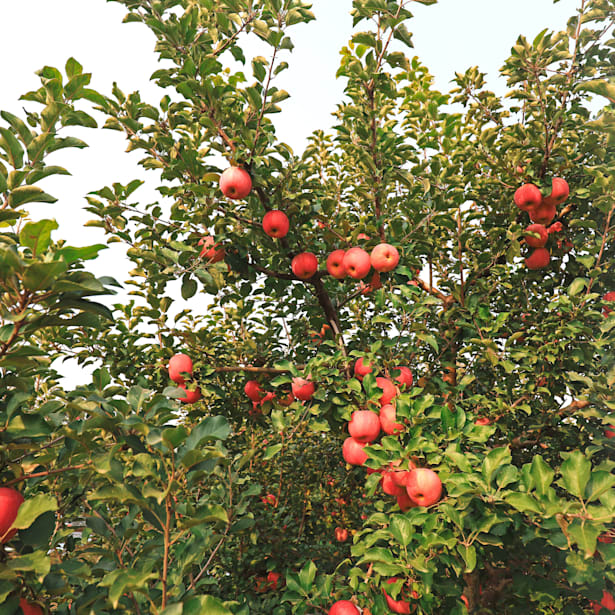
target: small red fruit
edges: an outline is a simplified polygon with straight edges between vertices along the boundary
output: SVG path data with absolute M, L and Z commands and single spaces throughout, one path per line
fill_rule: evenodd
M 292 393 L 297 399 L 305 401 L 310 400 L 315 390 L 315 384 L 312 382 L 306 379 L 296 377 L 292 379 Z
M 259 383 L 255 380 L 251 380 L 245 383 L 244 390 L 245 393 L 249 399 L 255 402 L 259 402 L 264 395 Z
M 415 610 L 415 606 L 406 601 L 411 597 L 414 598 L 418 598 L 418 594 L 414 591 L 411 592 L 411 596 L 408 595 L 408 592 L 403 589 L 398 600 L 393 600 L 383 588 L 383 591 L 388 608 L 393 612 L 402 615 L 408 615 Z M 392 584 L 400 580 L 397 578 L 391 578 L 386 581 L 387 584 Z
M 289 230 L 289 222 L 288 218 L 284 212 L 277 210 L 273 210 L 266 213 L 262 221 L 263 230 L 271 237 L 278 238 L 282 238 L 286 236 Z
M 269 506 L 277 507 L 277 497 L 273 494 L 269 493 L 264 496 L 261 497 L 261 502 L 267 506 L 271 505 Z
M 545 248 L 536 248 L 529 257 L 525 259 L 525 263 L 528 269 L 532 270 L 536 270 L 541 269 L 547 267 L 550 261 L 550 252 Z
M 381 243 L 372 250 L 370 258 L 372 267 L 379 272 L 388 272 L 393 270 L 397 265 L 399 261 L 399 251 L 393 246 L 386 243 Z
M 215 242 L 214 238 L 210 236 L 207 236 L 200 239 L 198 243 L 202 248 L 198 258 L 205 258 L 210 263 L 216 263 L 222 261 L 225 256 L 225 249 L 220 247 L 220 244 Z
M 550 234 L 560 232 L 563 230 L 563 226 L 561 222 L 560 223 L 559 221 L 552 224 L 548 227 L 547 232 Z
M 557 212 L 555 204 L 545 199 L 535 208 L 529 211 L 529 217 L 533 222 L 545 225 L 551 223 Z
M 394 435 L 402 432 L 404 428 L 403 424 L 396 422 L 396 410 L 394 406 L 390 404 L 382 405 L 380 412 L 380 423 L 383 431 L 389 435 Z
M 267 574 L 268 588 L 271 592 L 272 591 L 276 590 L 281 576 L 281 574 L 277 572 L 272 571 Z
M 181 353 L 173 355 L 169 361 L 168 366 L 169 378 L 177 384 L 185 384 L 185 378 L 180 374 L 187 373 L 191 376 L 193 371 L 193 363 L 191 359 L 188 355 Z
M 352 413 L 350 421 L 348 425 L 348 431 L 351 437 L 360 442 L 373 442 L 379 435 L 381 427 L 379 416 L 374 412 L 367 410 L 357 410 Z
M 346 271 L 343 264 L 344 258 L 346 251 L 339 249 L 332 252 L 328 257 L 326 263 L 326 268 L 330 275 L 337 279 L 342 279 L 346 277 Z
M 27 602 L 24 598 L 20 598 L 19 606 L 22 610 L 24 615 L 43 615 L 43 612 L 40 606 L 32 604 Z
M 411 371 L 408 367 L 399 366 L 394 368 L 393 372 L 399 371 L 399 375 L 394 380 L 401 385 L 410 388 L 413 383 L 413 375 Z
M 530 224 L 525 230 L 525 240 L 527 244 L 531 247 L 536 248 L 543 248 L 546 244 L 548 240 L 548 232 L 545 226 L 540 224 Z M 540 237 L 535 237 L 536 233 Z M 531 233 L 532 235 L 528 234 Z
M 13 488 L 7 487 L 0 487 L 0 544 L 7 542 L 16 534 L 17 530 L 15 529 L 7 533 L 8 530 L 16 519 L 19 508 L 24 501 L 22 494 Z
M 603 301 L 610 302 L 615 302 L 615 291 L 608 291 L 602 298 Z M 612 312 L 613 308 L 609 307 L 604 307 L 602 313 L 604 317 L 608 317 L 608 315 Z
M 379 401 L 382 406 L 386 405 L 390 403 L 394 397 L 396 397 L 398 392 L 395 386 L 389 379 L 382 377 L 376 377 L 376 386 L 382 390 L 384 394 L 380 397 Z
M 569 186 L 566 180 L 556 177 L 552 179 L 552 187 L 550 195 L 547 197 L 545 199 L 557 206 L 561 204 L 568 198 L 569 194 Z
M 335 539 L 339 542 L 345 542 L 348 538 L 349 533 L 347 529 L 339 527 L 335 527 Z
M 469 610 L 469 602 L 466 596 L 462 594 L 460 598 L 461 600 L 464 604 L 467 610 L 468 608 Z
M 249 195 L 252 187 L 252 181 L 250 176 L 245 170 L 238 167 L 228 167 L 221 175 L 219 181 L 220 188 L 222 192 L 227 198 L 236 199 L 242 199 Z
M 362 380 L 364 376 L 372 372 L 372 364 L 365 364 L 362 356 L 355 362 L 354 369 L 354 373 L 357 379 Z
M 395 475 L 398 473 L 394 471 L 384 471 L 380 483 L 384 492 L 389 495 L 397 497 L 405 494 L 406 492 L 404 487 L 396 484 L 395 479 Z
M 405 493 L 396 497 L 398 505 L 403 512 L 407 512 L 406 511 L 412 508 L 417 507 L 417 505 L 408 495 L 406 491 Z
M 605 436 L 609 439 L 611 439 L 615 437 L 615 431 L 609 429 L 605 429 Z M 614 428 L 615 430 L 615 425 Z
M 352 465 L 363 465 L 368 458 L 367 454 L 363 450 L 367 443 L 360 442 L 349 436 L 344 442 L 342 448 L 342 454 L 345 461 Z
M 529 184 L 525 184 L 517 189 L 514 195 L 514 202 L 519 208 L 525 211 L 529 211 L 538 206 L 542 200 L 542 196 L 538 187 L 531 183 Z
M 439 501 L 442 491 L 442 484 L 436 472 L 427 468 L 418 468 L 411 471 L 406 482 L 406 489 L 408 494 L 412 500 L 421 506 L 429 506 Z
M 345 255 L 343 261 L 343 265 L 348 275 L 354 279 L 363 279 L 368 273 L 371 267 L 370 255 L 360 247 L 353 247 L 348 250 Z
M 305 252 L 299 254 L 292 259 L 291 267 L 294 275 L 299 278 L 305 280 L 310 278 L 315 274 L 318 269 L 318 262 L 316 257 L 313 253 Z
M 183 389 L 185 393 L 185 397 L 180 397 L 179 401 L 186 403 L 192 404 L 201 399 L 202 395 L 199 387 L 193 390 L 189 390 L 185 384 L 178 384 L 179 388 Z
M 329 609 L 328 615 L 360 615 L 360 612 L 356 606 L 351 602 L 346 600 L 342 600 L 334 603 L 330 610 Z
M 594 612 L 596 615 L 601 612 L 602 608 L 605 608 L 610 611 L 615 611 L 615 600 L 611 593 L 610 593 L 603 589 L 603 596 L 601 601 L 599 604 L 594 602 L 593 605 Z

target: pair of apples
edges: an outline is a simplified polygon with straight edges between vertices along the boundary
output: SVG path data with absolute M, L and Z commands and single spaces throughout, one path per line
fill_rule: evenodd
M 184 397 L 179 398 L 180 401 L 191 404 L 201 399 L 202 395 L 199 386 L 192 390 L 190 390 L 187 385 L 183 374 L 187 374 L 192 377 L 193 369 L 193 363 L 191 358 L 187 354 L 180 353 L 175 355 L 169 360 L 168 371 L 170 379 L 176 383 L 179 388 L 183 389 L 185 393 Z
M 392 271 L 397 265 L 399 261 L 399 251 L 393 246 L 386 243 L 381 243 L 372 250 L 371 255 L 361 247 L 353 247 L 346 251 L 341 249 L 333 251 L 328 257 L 326 264 L 328 273 L 336 279 L 342 279 L 348 276 L 358 280 L 363 279 L 369 272 L 372 267 L 379 273 Z M 309 279 L 318 271 L 318 259 L 312 252 L 304 252 L 294 257 L 291 264 L 292 271 L 295 276 L 303 280 Z
M 297 377 L 293 377 L 291 387 L 292 393 L 295 398 L 302 401 L 309 401 L 312 397 L 315 391 L 315 384 L 308 379 Z M 249 380 L 244 387 L 244 391 L 248 398 L 254 402 L 260 402 L 271 399 L 276 395 L 272 393 L 265 394 L 259 383 L 255 380 Z
M 408 615 L 414 611 L 416 607 L 410 603 L 411 599 L 418 599 L 418 595 L 416 591 L 412 591 L 402 588 L 401 596 L 395 601 L 384 589 L 382 590 L 389 610 L 397 614 L 404 615 Z M 355 604 L 347 600 L 340 600 L 333 604 L 327 615 L 360 615 L 360 611 Z M 403 581 L 395 577 L 386 580 L 387 585 L 391 585 Z

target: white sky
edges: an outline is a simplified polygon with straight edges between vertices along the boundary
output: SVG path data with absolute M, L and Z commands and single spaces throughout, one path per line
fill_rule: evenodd
M 126 94 L 139 89 L 143 100 L 156 104 L 164 93 L 149 81 L 149 77 L 158 67 L 154 51 L 154 35 L 142 24 L 121 24 L 126 11 L 122 4 L 100 0 L 2 0 L 0 7 L 0 52 L 3 88 L 0 92 L 0 108 L 18 114 L 24 104 L 17 100 L 21 94 L 38 87 L 38 77 L 33 73 L 45 65 L 63 68 L 67 59 L 73 55 L 93 77 L 91 87 L 108 94 L 114 80 Z M 475 65 L 488 74 L 489 88 L 504 94 L 505 84 L 498 71 L 520 33 L 531 39 L 543 29 L 561 30 L 580 4 L 580 0 L 562 0 L 555 4 L 547 0 L 441 0 L 437 5 L 426 6 L 415 3 L 410 7 L 415 17 L 408 25 L 414 40 L 414 52 L 435 76 L 438 89 L 447 91 L 454 74 Z M 313 7 L 317 21 L 289 29 L 296 49 L 286 59 L 291 67 L 280 75 L 278 86 L 289 91 L 291 98 L 282 103 L 282 113 L 273 116 L 281 139 L 300 152 L 313 130 L 329 128 L 333 123 L 331 113 L 342 97 L 344 82 L 334 80 L 339 63 L 339 51 L 351 35 L 350 0 L 314 0 Z M 121 134 L 114 131 L 71 130 L 91 146 L 85 150 L 61 150 L 53 162 L 69 169 L 73 176 L 48 179 L 43 187 L 60 200 L 55 205 L 33 204 L 31 211 L 32 218 L 55 217 L 61 225 L 53 237 L 66 239 L 71 245 L 86 245 L 105 241 L 98 229 L 82 227 L 91 215 L 83 210 L 86 193 L 117 181 L 124 184 L 139 176 L 150 181 L 135 194 L 145 202 L 157 201 L 156 175 L 137 166 L 138 153 L 124 154 L 126 144 Z M 130 267 L 117 246 L 107 251 L 89 267 L 98 275 L 115 275 L 122 283 Z

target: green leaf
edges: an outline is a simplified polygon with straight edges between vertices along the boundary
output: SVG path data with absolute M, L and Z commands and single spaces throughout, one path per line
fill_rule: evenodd
M 35 263 L 27 267 L 25 271 L 23 281 L 26 288 L 33 291 L 38 290 L 47 289 L 51 286 L 53 281 L 66 271 L 68 265 L 63 261 L 54 261 L 43 263 Z
M 34 255 L 39 254 L 46 251 L 50 244 L 51 240 L 51 231 L 58 229 L 58 223 L 54 220 L 48 220 L 44 219 L 37 222 L 28 222 L 23 228 L 20 233 L 19 238 L 22 245 L 31 249 Z
M 55 498 L 44 494 L 40 494 L 26 499 L 19 508 L 17 516 L 12 526 L 13 528 L 22 529 L 30 527 L 34 521 L 38 517 L 43 514 L 50 511 L 56 511 L 58 507 Z
M 24 151 L 21 145 L 13 133 L 8 128 L 0 128 L 0 147 L 6 151 L 10 164 L 16 169 L 22 168 L 23 164 Z
M 570 493 L 576 497 L 583 498 L 586 486 L 590 478 L 591 472 L 591 462 L 586 458 L 584 454 L 577 450 L 566 454 L 567 458 L 561 466 L 560 471 L 562 475 L 562 480 L 564 488 Z
M 540 513 L 541 511 L 539 504 L 532 495 L 524 493 L 512 493 L 505 497 L 506 502 L 507 502 L 517 510 L 521 512 L 529 512 Z
M 21 186 L 11 190 L 9 197 L 9 205 L 12 207 L 17 207 L 30 202 L 36 202 L 55 203 L 57 199 L 43 191 L 43 190 L 36 186 Z
M 61 256 L 68 265 L 80 260 L 89 260 L 97 257 L 100 251 L 109 247 L 102 244 L 97 244 L 95 245 L 80 247 L 65 246 L 55 251 L 55 254 Z
M 476 562 L 477 560 L 475 547 L 471 545 L 469 546 L 458 544 L 457 546 L 457 550 L 462 557 L 465 563 L 465 568 L 464 572 L 469 573 L 473 571 L 476 566 Z
M 409 519 L 401 515 L 394 515 L 391 519 L 389 530 L 398 543 L 405 547 L 410 543 L 413 533 L 412 525 Z
M 576 278 L 569 286 L 567 292 L 569 296 L 575 296 L 585 288 L 588 284 L 588 280 L 584 278 Z
M 310 592 L 312 589 L 317 570 L 316 567 L 312 561 L 308 561 L 299 573 L 298 577 L 300 585 L 305 592 Z
M 281 450 L 283 445 L 281 444 L 277 444 L 275 445 L 269 446 L 266 450 L 263 456 L 263 460 L 267 460 L 273 457 Z
M 482 474 L 488 484 L 490 484 L 493 476 L 502 466 L 510 464 L 512 458 L 508 447 L 502 447 L 491 450 L 484 460 L 482 467 Z
M 42 549 L 26 555 L 16 556 L 8 560 L 5 564 L 11 570 L 21 572 L 26 572 L 31 571 L 41 577 L 45 576 L 49 573 L 51 566 L 50 558 Z
M 592 525 L 586 521 L 584 522 L 576 518 L 567 528 L 567 533 L 584 552 L 586 557 L 593 557 L 594 552 L 596 551 L 597 539 L 600 533 L 600 529 Z
M 185 278 L 182 284 L 181 291 L 182 299 L 187 300 L 194 296 L 197 290 L 197 285 L 196 281 L 191 278 Z
M 540 455 L 536 455 L 532 461 L 530 472 L 537 492 L 541 496 L 546 495 L 549 488 L 553 480 L 555 473 Z
M 591 502 L 599 498 L 604 494 L 611 490 L 615 483 L 615 476 L 609 472 L 597 470 L 592 472 L 590 481 L 586 489 L 587 497 L 587 502 Z

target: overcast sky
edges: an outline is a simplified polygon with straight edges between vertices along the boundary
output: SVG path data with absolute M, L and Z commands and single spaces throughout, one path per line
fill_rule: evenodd
M 38 77 L 33 73 L 45 65 L 62 67 L 72 55 L 93 75 L 92 87 L 108 94 L 114 80 L 125 93 L 139 90 L 144 100 L 156 104 L 164 93 L 148 80 L 157 67 L 153 34 L 142 24 L 121 24 L 126 11 L 123 5 L 102 0 L 2 0 L 0 4 L 2 76 L 0 108 L 19 114 L 23 104 L 18 99 L 21 94 L 38 87 Z M 555 4 L 550 0 L 440 0 L 438 4 L 429 7 L 414 2 L 410 7 L 415 16 L 408 28 L 413 34 L 414 52 L 435 76 L 436 87 L 447 92 L 454 74 L 475 65 L 488 74 L 488 86 L 500 94 L 506 90 L 498 71 L 520 33 L 531 39 L 543 29 L 561 30 L 580 4 L 580 0 L 562 0 Z M 278 86 L 288 90 L 292 97 L 282 104 L 282 113 L 274 117 L 280 138 L 299 152 L 304 148 L 307 136 L 317 129 L 328 129 L 333 123 L 331 113 L 342 98 L 344 83 L 334 78 L 339 62 L 339 51 L 351 35 L 350 0 L 315 0 L 313 6 L 317 21 L 291 28 L 290 33 L 296 48 L 288 58 L 290 69 L 281 74 Z M 31 211 L 32 218 L 55 217 L 61 225 L 55 238 L 65 238 L 74 246 L 105 241 L 98 229 L 82 227 L 91 216 L 83 210 L 85 194 L 117 181 L 126 183 L 138 176 L 150 181 L 136 193 L 145 203 L 157 200 L 155 173 L 145 173 L 137 164 L 139 153 L 125 154 L 125 140 L 119 132 L 83 130 L 77 134 L 92 146 L 85 150 L 61 150 L 54 162 L 67 168 L 74 176 L 49 179 L 42 187 L 60 199 L 56 205 L 33 204 Z M 114 275 L 123 282 L 130 267 L 122 257 L 121 247 L 103 251 L 91 268 L 98 275 Z

